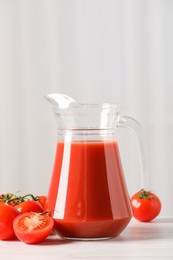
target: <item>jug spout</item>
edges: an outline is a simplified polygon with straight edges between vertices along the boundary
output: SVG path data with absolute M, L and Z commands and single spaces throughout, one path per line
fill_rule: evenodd
M 120 106 L 117 104 L 104 103 L 98 104 L 86 104 L 80 103 L 68 96 L 63 94 L 56 94 L 52 93 L 54 94 L 49 94 L 44 97 L 48 100 L 52 106 L 55 117 L 57 123 L 58 129 L 112 129 L 113 131 L 117 124 L 118 116 L 119 118 Z
M 55 107 L 58 107 L 60 109 L 66 109 L 73 103 L 77 103 L 74 99 L 66 95 L 62 94 L 49 94 L 44 97 Z

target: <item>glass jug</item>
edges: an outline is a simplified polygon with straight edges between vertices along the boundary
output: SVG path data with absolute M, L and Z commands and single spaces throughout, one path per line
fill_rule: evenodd
M 130 221 L 132 216 L 132 211 L 129 197 L 124 177 L 117 140 L 117 127 L 124 127 L 129 128 L 136 132 L 139 142 L 140 156 L 140 164 L 142 176 L 144 176 L 146 169 L 146 162 L 141 127 L 139 123 L 132 118 L 120 114 L 120 105 L 107 103 L 99 104 L 80 104 L 73 99 L 63 94 L 50 94 L 45 97 L 51 103 L 57 123 L 57 146 L 53 171 L 48 193 L 48 198 L 46 206 L 55 222 L 55 230 L 61 237 L 71 239 L 90 239 L 90 240 L 111 238 L 117 236 L 123 231 Z

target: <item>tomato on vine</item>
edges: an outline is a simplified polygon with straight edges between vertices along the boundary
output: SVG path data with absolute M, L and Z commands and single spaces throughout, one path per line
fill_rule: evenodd
M 43 213 L 44 205 L 46 201 L 47 197 L 42 195 L 36 196 L 29 194 L 22 196 L 10 193 L 5 194 L 0 194 L 0 240 L 9 240 L 14 239 L 15 235 L 21 240 L 27 243 L 37 243 L 41 241 L 47 237 L 51 232 L 53 228 L 54 223 L 53 219 L 48 215 L 48 211 Z
M 36 197 L 38 200 L 38 201 L 43 207 L 43 209 L 46 203 L 47 199 L 48 198 L 44 195 L 40 195 Z
M 14 238 L 15 236 L 13 228 L 13 222 L 14 220 L 19 214 L 18 210 L 11 206 L 12 205 L 4 204 L 0 204 L 0 240 L 10 240 Z
M 142 189 L 138 192 L 134 194 L 131 198 L 131 203 L 134 217 L 138 220 L 142 222 L 148 222 L 152 220 L 158 216 L 161 210 L 161 202 L 159 198 L 153 192 Z
M 38 212 L 42 212 L 43 210 L 44 205 L 46 201 L 47 197 L 43 195 L 35 196 L 32 194 L 27 194 L 23 196 L 16 195 L 11 193 L 6 193 L 8 194 L 1 194 L 0 197 L 0 204 L 7 204 L 15 207 L 20 212 L 25 212 L 29 211 Z
M 13 206 L 17 203 L 17 200 L 16 197 L 17 199 L 16 195 L 15 195 L 11 193 L 6 193 L 8 194 L 1 194 L 0 197 L 0 204 L 7 204 Z
M 29 212 L 43 212 L 43 206 L 37 201 L 31 200 L 27 200 L 29 201 L 25 201 L 18 204 L 14 206 L 20 213 Z

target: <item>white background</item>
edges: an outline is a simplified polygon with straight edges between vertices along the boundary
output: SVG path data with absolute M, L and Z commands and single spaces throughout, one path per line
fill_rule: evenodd
M 24 193 L 31 192 L 35 194 L 47 194 L 54 158 L 56 139 L 56 126 L 49 104 L 44 99 L 45 94 L 53 92 L 64 93 L 81 102 L 89 103 L 106 102 L 122 103 L 122 113 L 136 118 L 143 126 L 147 150 L 149 174 L 149 181 L 148 188 L 152 190 L 161 198 L 163 206 L 161 216 L 173 216 L 173 75 L 173 1 L 169 0 L 49 0 L 0 0 L 0 193 L 20 191 Z M 122 130 L 119 134 L 120 149 L 130 196 L 141 188 L 140 184 L 138 158 L 135 143 L 135 138 L 130 132 Z

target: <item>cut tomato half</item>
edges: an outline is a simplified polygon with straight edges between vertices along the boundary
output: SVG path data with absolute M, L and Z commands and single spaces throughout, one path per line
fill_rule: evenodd
M 27 212 L 19 215 L 14 219 L 13 226 L 16 237 L 20 240 L 24 242 L 29 244 L 33 244 L 38 243 L 44 240 L 51 232 L 53 228 L 54 224 L 54 219 L 47 215 L 31 212 Z

